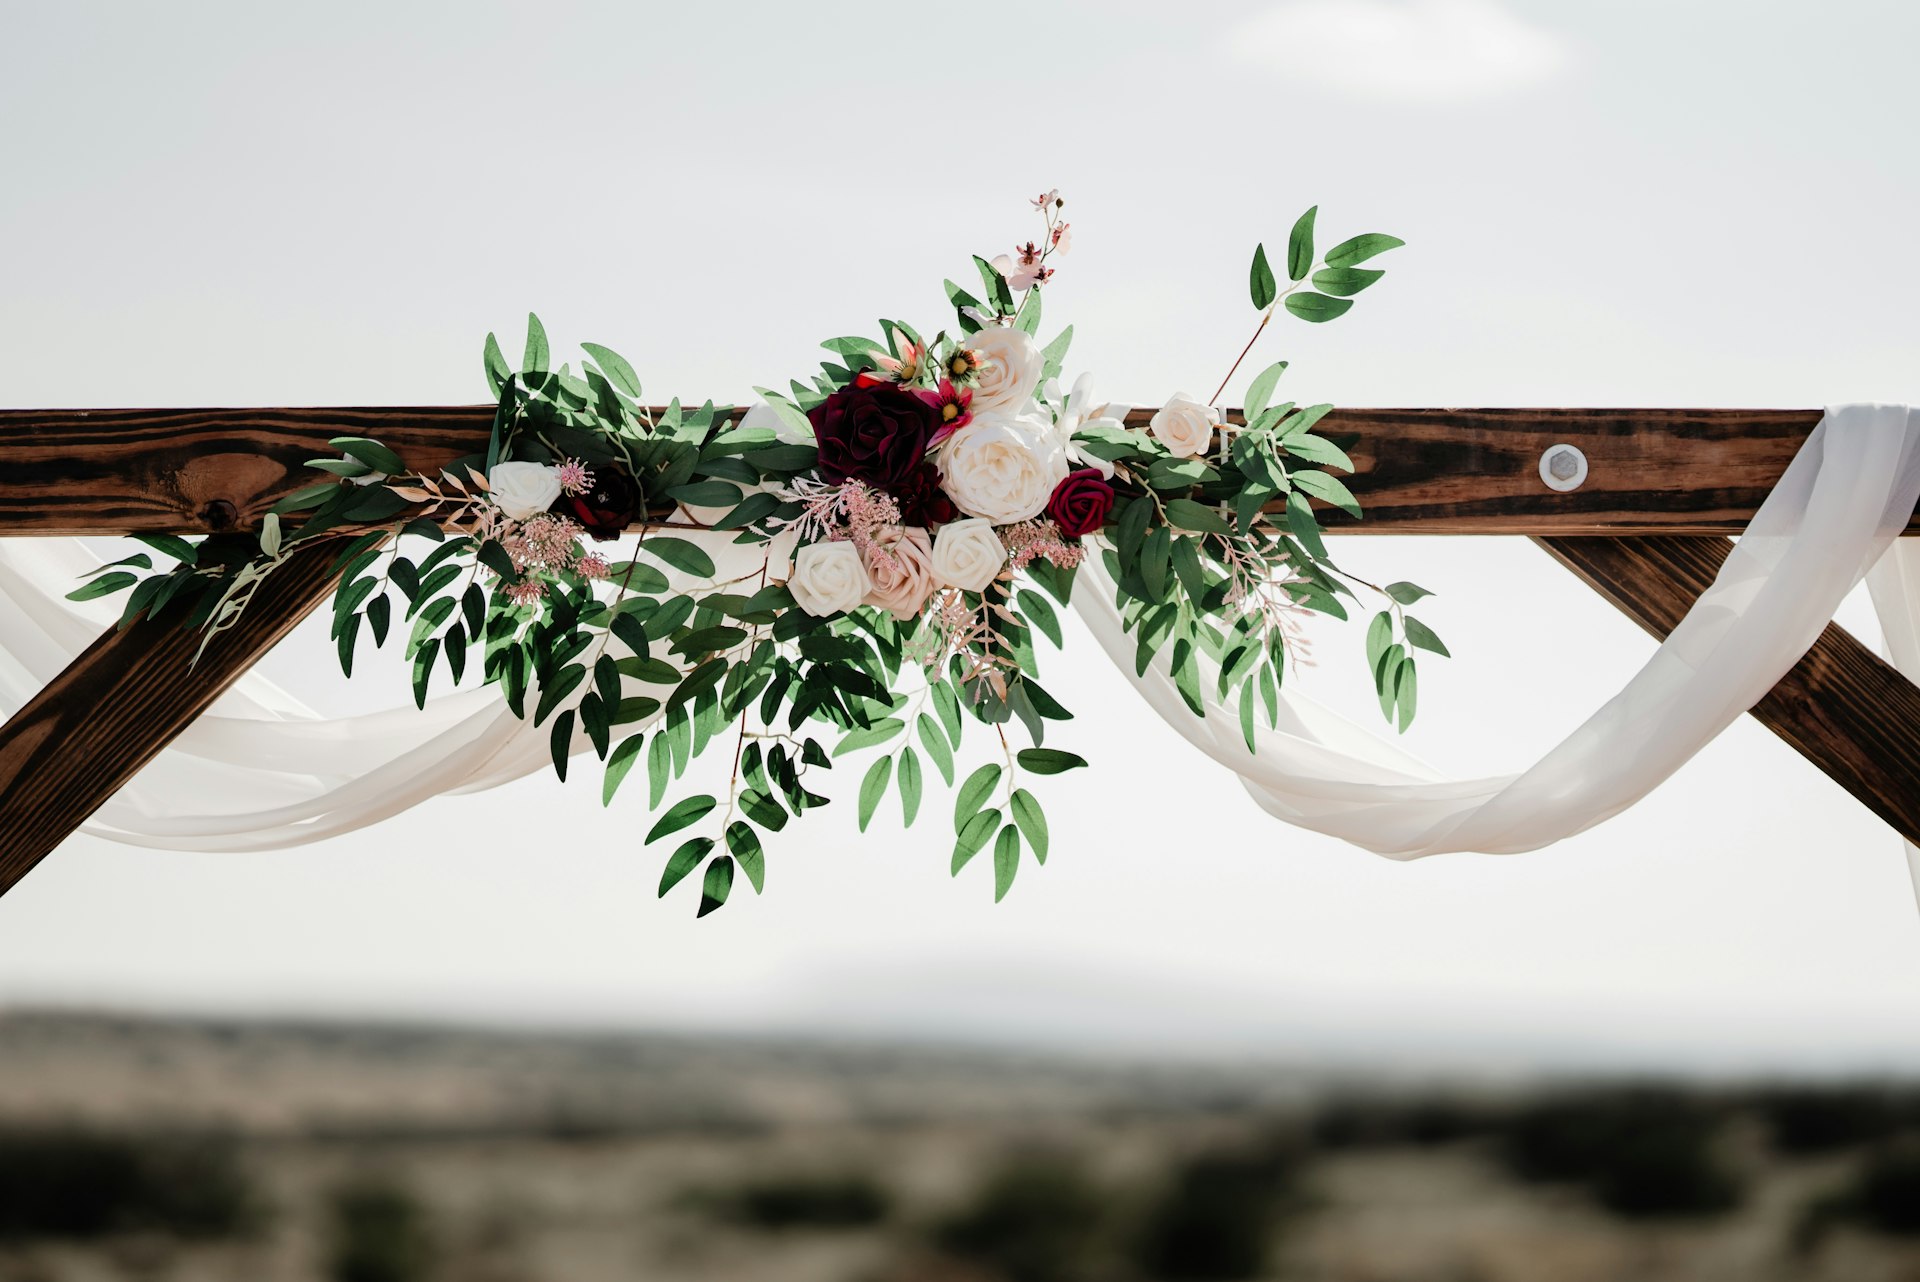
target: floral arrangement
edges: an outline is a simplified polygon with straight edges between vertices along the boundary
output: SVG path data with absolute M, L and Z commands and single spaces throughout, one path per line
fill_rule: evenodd
M 145 541 L 176 564 L 158 574 L 145 552 L 105 568 L 75 598 L 132 588 L 124 619 L 169 612 L 213 635 L 236 619 L 259 583 L 299 545 L 324 535 L 342 540 L 332 628 L 344 672 L 363 633 L 381 645 L 401 626 L 418 701 L 441 668 L 457 683 L 475 662 L 516 714 L 550 727 L 554 769 L 563 779 L 580 735 L 602 761 L 605 804 L 645 758 L 652 844 L 675 838 L 659 886 L 662 895 L 700 871 L 700 915 L 724 905 L 740 872 L 759 892 L 767 872 L 764 836 L 829 800 L 812 789 L 842 757 L 876 749 L 857 790 L 862 830 L 891 789 L 909 825 L 919 816 L 929 765 L 955 793 L 951 866 L 955 874 L 990 846 L 996 900 L 1008 893 L 1025 854 L 1044 864 L 1051 833 L 1032 781 L 1088 764 L 1047 739 L 1071 714 L 1041 685 L 1037 638 L 1063 644 L 1058 612 L 1090 557 L 1102 564 L 1143 671 L 1160 657 L 1192 712 L 1235 707 L 1250 749 L 1259 718 L 1275 721 L 1285 670 L 1303 661 L 1303 614 L 1345 615 L 1360 589 L 1384 595 L 1366 636 L 1382 713 L 1404 729 L 1416 713 L 1416 650 L 1447 653 L 1437 636 L 1403 609 L 1427 594 L 1408 582 L 1372 589 L 1328 559 L 1315 502 L 1361 514 L 1336 472 L 1353 470 L 1341 443 L 1313 431 L 1331 407 L 1275 400 L 1284 360 L 1253 377 L 1237 422 L 1214 405 L 1278 308 L 1312 323 L 1335 319 L 1383 272 L 1359 265 L 1403 242 L 1369 233 L 1315 255 L 1313 208 L 1291 228 L 1283 289 L 1261 245 L 1248 279 L 1260 324 L 1211 401 L 1177 393 L 1147 417 L 1060 379 L 1073 328 L 1041 342 L 1042 296 L 1072 240 L 1057 191 L 1033 200 L 1043 230 L 1009 255 L 975 259 L 980 293 L 945 282 L 955 323 L 931 334 L 885 319 L 874 336 L 828 339 L 822 370 L 749 408 L 646 406 L 633 366 L 609 348 L 585 343 L 582 370 L 553 366 L 545 330 L 533 316 L 517 372 L 489 334 L 483 364 L 498 406 L 487 451 L 425 475 L 376 440 L 341 437 L 314 467 L 327 475 L 277 504 L 258 535 Z M 666 799 L 693 759 L 716 745 L 733 760 L 727 789 Z M 992 759 L 961 774 L 967 723 L 984 728 Z M 714 554 L 738 548 L 747 568 L 719 568 Z

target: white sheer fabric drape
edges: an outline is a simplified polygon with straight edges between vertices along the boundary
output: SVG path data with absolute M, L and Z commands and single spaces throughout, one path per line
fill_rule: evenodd
M 1543 759 L 1518 774 L 1452 781 L 1374 733 L 1353 724 L 1294 690 L 1283 691 L 1280 728 L 1260 727 L 1255 754 L 1247 752 L 1233 708 L 1210 705 L 1207 718 L 1193 717 L 1160 664 L 1135 682 L 1146 702 L 1193 744 L 1240 777 L 1255 801 L 1274 816 L 1401 860 L 1457 849 L 1506 853 L 1535 849 L 1599 823 L 1644 796 L 1762 696 L 1810 646 L 1845 595 L 1866 576 L 1896 665 L 1920 677 L 1920 548 L 1894 542 L 1920 499 L 1920 413 L 1902 406 L 1854 405 L 1830 410 L 1738 543 L 1715 584 L 1629 684 Z M 492 689 L 464 691 L 389 711 L 343 718 L 320 717 L 258 674 L 249 674 L 86 824 L 89 834 L 138 845 L 191 850 L 265 850 L 321 840 L 377 822 L 437 794 L 491 788 L 548 766 L 548 732 L 515 719 Z M 111 622 L 113 606 L 62 599 L 96 558 L 73 540 L 0 540 L 0 713 L 18 708 Z M 1103 648 L 1131 680 L 1135 644 L 1121 630 L 1110 584 L 1091 563 L 1074 592 L 1075 606 Z M 716 540 L 711 548 L 723 579 L 759 567 L 759 552 Z

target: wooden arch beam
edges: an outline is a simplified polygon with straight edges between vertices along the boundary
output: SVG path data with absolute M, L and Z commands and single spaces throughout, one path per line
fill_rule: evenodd
M 171 618 L 157 623 L 142 618 L 123 630 L 109 629 L 0 729 L 0 895 L 10 889 L 182 731 L 333 590 L 340 541 L 323 537 L 300 549 L 262 583 L 238 621 L 208 642 L 196 665 L 193 660 L 203 635 Z
M 1742 530 L 1822 416 L 1819 410 L 1505 408 L 1497 409 L 1335 409 L 1316 430 L 1350 446 L 1357 473 L 1348 482 L 1367 513 L 1357 523 L 1334 511 L 1327 520 L 1334 533 L 1556 534 L 1736 534 Z M 329 455 L 328 439 L 348 435 L 378 438 L 418 469 L 429 471 L 486 448 L 493 406 L 368 408 L 0 411 L 0 535 L 204 534 L 256 528 L 272 502 L 317 479 L 305 461 Z M 1570 494 L 1550 490 L 1537 473 L 1542 453 L 1563 441 L 1581 448 L 1591 464 L 1588 481 Z M 1152 412 L 1142 409 L 1129 420 L 1144 426 Z
M 1830 623 L 1804 657 L 1749 712 L 1912 843 L 1920 844 L 1920 688 L 1838 625 Z M 1664 640 L 1713 581 L 1733 548 L 1726 539 L 1651 537 L 1615 539 L 1596 537 L 1547 537 L 1534 541 L 1659 640 Z

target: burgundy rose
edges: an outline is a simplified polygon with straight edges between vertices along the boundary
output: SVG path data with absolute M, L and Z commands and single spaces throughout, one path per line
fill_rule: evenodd
M 861 380 L 834 393 L 808 414 L 818 441 L 820 474 L 831 483 L 858 480 L 890 492 L 905 483 L 919 469 L 938 423 L 938 411 L 919 396 L 893 383 Z
M 910 526 L 928 527 L 953 521 L 959 516 L 957 507 L 940 486 L 940 475 L 932 462 L 924 462 L 891 492 L 900 505 L 903 522 Z
M 628 475 L 610 465 L 592 468 L 594 483 L 590 489 L 580 494 L 563 495 L 551 510 L 574 519 L 597 541 L 608 541 L 618 538 L 640 516 L 641 490 Z
M 1067 537 L 1081 537 L 1096 533 L 1105 525 L 1114 500 L 1114 492 L 1108 481 L 1095 468 L 1084 468 L 1070 472 L 1055 488 L 1045 510 Z

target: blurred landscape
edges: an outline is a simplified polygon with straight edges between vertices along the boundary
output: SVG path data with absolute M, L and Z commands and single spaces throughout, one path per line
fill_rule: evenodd
M 1132 1065 L 956 1049 L 643 1036 L 534 1035 L 420 1027 L 193 1021 L 25 1011 L 0 1016 L 0 1282 L 181 1279 L 259 1282 L 596 1282 L 601 1279 L 780 1279 L 789 1282 L 1135 1282 L 1281 1278 L 1309 1282 L 1596 1282 L 1621 1279 L 1920 1279 L 1920 1087 L 1898 1083 L 1415 1080 L 1246 1065 Z

